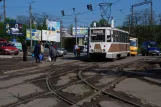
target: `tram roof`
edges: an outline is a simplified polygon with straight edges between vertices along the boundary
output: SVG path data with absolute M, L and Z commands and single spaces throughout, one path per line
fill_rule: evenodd
M 124 32 L 129 33 L 129 32 L 121 29 L 109 27 L 93 27 L 89 28 L 92 30 L 93 29 L 104 29 L 115 30 Z

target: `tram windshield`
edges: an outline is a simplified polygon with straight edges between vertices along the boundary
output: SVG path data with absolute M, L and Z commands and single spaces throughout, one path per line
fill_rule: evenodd
M 97 29 L 98 30 L 93 29 L 95 30 L 91 30 L 91 42 L 105 42 L 105 30 Z

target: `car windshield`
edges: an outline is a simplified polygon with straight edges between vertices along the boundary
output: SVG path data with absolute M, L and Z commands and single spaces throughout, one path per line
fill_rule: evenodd
M 157 44 L 150 44 L 147 46 L 152 47 L 157 47 Z
M 158 45 L 154 42 L 150 42 L 148 45 L 148 47 L 158 47 Z
M 66 50 L 63 48 L 59 48 L 56 50 Z

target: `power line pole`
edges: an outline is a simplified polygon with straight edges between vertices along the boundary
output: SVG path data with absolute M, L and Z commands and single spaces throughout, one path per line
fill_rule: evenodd
M 32 49 L 32 8 L 31 4 L 35 2 L 35 1 L 32 2 L 28 4 L 30 4 L 29 8 L 30 20 L 30 49 Z
M 4 22 L 6 19 L 6 4 L 5 0 L 3 0 L 3 4 L 4 12 Z
M 62 25 L 62 20 L 60 20 L 60 37 L 61 49 L 63 46 L 63 37 L 62 28 L 63 30 Z
M 151 17 L 150 22 L 152 26 L 153 20 L 152 16 L 153 18 L 152 11 L 152 0 L 146 0 L 146 1 L 132 5 L 131 8 L 131 24 L 130 28 L 131 26 L 130 31 L 133 32 L 134 24 L 134 20 L 135 22 L 134 17 L 134 9 L 133 11 L 134 7 L 136 7 L 141 6 L 147 4 L 149 4 L 150 2 L 151 6 Z
M 75 31 L 76 41 L 76 45 L 77 43 L 77 17 L 75 13 L 75 8 L 73 8 L 73 10 L 75 17 Z

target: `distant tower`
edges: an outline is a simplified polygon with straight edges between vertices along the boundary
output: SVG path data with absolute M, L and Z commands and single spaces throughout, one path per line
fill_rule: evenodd
M 96 22 L 94 22 L 93 25 L 93 27 L 96 27 Z
M 114 28 L 114 20 L 112 16 L 111 23 L 111 27 Z

